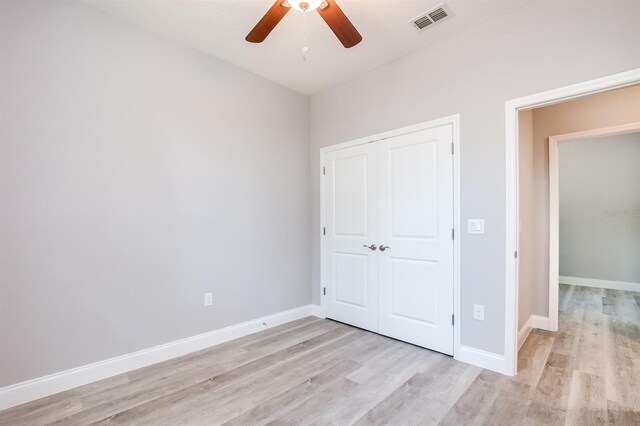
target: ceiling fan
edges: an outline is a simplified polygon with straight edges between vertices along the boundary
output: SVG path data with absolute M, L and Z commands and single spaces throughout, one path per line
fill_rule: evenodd
M 362 37 L 334 0 L 308 0 L 304 1 L 296 0 L 277 0 L 273 5 L 245 38 L 248 41 L 254 43 L 262 43 L 270 33 L 291 8 L 304 12 L 313 10 L 317 10 L 321 16 L 345 48 L 350 48 L 358 44 L 362 39 Z

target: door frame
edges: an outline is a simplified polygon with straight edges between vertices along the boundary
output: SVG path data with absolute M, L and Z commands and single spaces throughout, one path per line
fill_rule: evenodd
M 551 105 L 597 93 L 634 85 L 640 83 L 640 67 L 632 70 L 523 97 L 507 101 L 505 105 L 506 147 L 506 207 L 505 276 L 506 280 L 505 297 L 505 374 L 516 375 L 517 371 L 518 331 L 518 270 L 517 253 L 519 241 L 518 231 L 519 227 L 519 195 L 518 191 L 519 177 L 518 145 L 519 139 L 518 133 L 519 129 L 518 116 L 519 111 Z
M 325 155 L 330 152 L 338 150 L 379 141 L 446 125 L 452 125 L 453 157 L 453 222 L 455 231 L 453 261 L 454 265 L 453 278 L 453 291 L 454 295 L 453 306 L 455 320 L 453 325 L 454 337 L 454 345 L 453 354 L 455 359 L 459 353 L 460 343 L 460 262 L 461 244 L 460 191 L 460 115 L 456 114 L 445 117 L 416 124 L 329 146 L 320 149 L 320 195 L 321 199 L 320 206 L 320 221 L 319 225 L 320 243 L 320 311 L 322 318 L 326 317 L 326 305 L 323 290 L 325 279 L 324 265 L 326 260 L 324 255 L 325 245 L 323 235 L 323 229 L 325 221 L 325 186 L 324 179 Z
M 552 331 L 558 331 L 559 301 L 559 205 L 560 201 L 559 190 L 559 156 L 558 145 L 567 142 L 626 134 L 640 131 L 640 122 L 627 124 L 557 135 L 549 137 L 549 251 L 549 315 L 548 328 Z

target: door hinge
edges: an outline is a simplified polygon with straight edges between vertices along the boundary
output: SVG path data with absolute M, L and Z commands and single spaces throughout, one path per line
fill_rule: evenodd
M 322 174 L 325 175 L 326 174 L 326 170 L 324 166 L 322 169 Z
M 453 327 L 455 324 L 455 320 L 454 320 L 455 318 L 453 313 L 451 317 L 452 325 Z
M 518 253 L 516 250 L 514 253 L 514 258 L 517 259 L 518 257 Z
M 455 240 L 455 230 L 456 229 L 452 228 L 452 240 Z
M 323 235 L 326 235 L 326 227 L 323 227 Z
M 327 296 L 326 295 L 326 287 L 323 287 L 323 295 Z
M 454 145 L 452 142 L 451 147 L 451 154 L 454 155 Z

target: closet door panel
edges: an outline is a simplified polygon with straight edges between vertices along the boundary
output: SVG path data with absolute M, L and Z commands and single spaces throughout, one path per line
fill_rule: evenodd
M 453 302 L 453 157 L 451 153 L 452 133 L 451 125 L 387 139 L 379 143 L 379 242 L 381 249 L 379 253 L 380 333 L 448 354 L 453 353 L 453 328 L 452 324 Z
M 325 186 L 324 203 L 326 228 L 324 237 L 324 272 L 326 293 L 325 297 L 326 317 L 373 331 L 378 331 L 378 266 L 377 251 L 366 246 L 377 245 L 377 148 L 375 144 L 368 144 L 329 153 L 325 156 Z

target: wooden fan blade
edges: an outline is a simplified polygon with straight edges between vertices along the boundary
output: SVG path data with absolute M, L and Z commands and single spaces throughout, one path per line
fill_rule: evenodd
M 350 48 L 362 41 L 362 37 L 351 22 L 337 4 L 332 0 L 325 0 L 328 5 L 324 9 L 320 6 L 317 10 L 321 16 L 340 41 L 345 48 Z
M 277 0 L 245 38 L 246 41 L 254 43 L 262 43 L 270 33 L 291 8 L 283 6 L 283 0 Z

